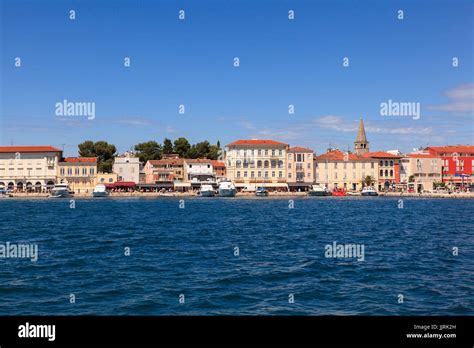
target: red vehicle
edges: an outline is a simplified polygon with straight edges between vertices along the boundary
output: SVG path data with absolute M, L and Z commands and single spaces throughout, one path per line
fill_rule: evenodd
M 342 189 L 338 188 L 335 188 L 332 193 L 332 196 L 346 196 L 346 191 Z

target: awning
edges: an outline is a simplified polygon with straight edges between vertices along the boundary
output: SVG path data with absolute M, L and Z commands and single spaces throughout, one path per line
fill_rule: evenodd
M 116 183 L 109 184 L 105 184 L 107 188 L 122 187 L 134 187 L 138 185 L 134 182 L 114 182 Z
M 191 187 L 191 183 L 187 182 L 174 182 L 174 187 Z
M 312 183 L 302 182 L 300 183 L 288 183 L 286 184 L 290 187 L 297 187 L 308 186 L 306 187 L 312 186 Z

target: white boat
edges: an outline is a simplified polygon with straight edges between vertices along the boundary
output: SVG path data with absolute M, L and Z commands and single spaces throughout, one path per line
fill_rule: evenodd
M 378 194 L 374 188 L 370 186 L 365 186 L 367 187 L 364 187 L 361 193 L 362 196 L 378 196 Z
M 213 186 L 209 184 L 202 184 L 201 187 L 200 192 L 200 196 L 203 197 L 212 197 L 216 194 L 215 193 Z
M 219 183 L 218 192 L 219 196 L 222 197 L 233 197 L 235 196 L 237 191 L 235 185 L 230 181 L 222 181 Z
M 109 196 L 109 192 L 107 190 L 105 185 L 103 184 L 97 184 L 94 189 L 93 194 L 92 192 L 93 197 L 105 197 Z
M 11 195 L 8 190 L 6 190 L 3 186 L 1 187 L 0 188 L 0 198 L 6 198 L 11 197 Z
M 70 195 L 68 184 L 56 184 L 52 190 L 51 189 L 51 194 L 48 196 L 51 198 L 67 198 L 71 196 L 71 193 Z
M 361 192 L 357 191 L 347 191 L 347 195 L 352 196 L 361 196 Z
M 267 190 L 263 187 L 258 187 L 256 191 L 255 190 L 255 195 L 259 197 L 267 197 L 269 194 Z
M 324 186 L 317 184 L 316 185 L 312 185 L 311 190 L 307 193 L 311 196 L 331 196 L 331 192 Z

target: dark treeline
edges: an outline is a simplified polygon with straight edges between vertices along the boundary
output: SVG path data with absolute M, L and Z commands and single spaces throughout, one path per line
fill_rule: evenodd
M 211 145 L 208 141 L 204 141 L 194 144 L 190 144 L 186 138 L 181 137 L 173 141 L 165 137 L 163 144 L 153 140 L 137 144 L 133 148 L 142 163 L 144 163 L 149 160 L 154 160 L 161 159 L 164 154 L 176 154 L 183 158 L 200 158 L 217 159 L 220 151 L 220 143 L 218 140 L 216 145 Z M 99 141 L 95 142 L 88 140 L 78 145 L 80 157 L 98 157 L 98 172 L 112 172 L 113 159 L 117 154 L 116 146 L 105 141 Z

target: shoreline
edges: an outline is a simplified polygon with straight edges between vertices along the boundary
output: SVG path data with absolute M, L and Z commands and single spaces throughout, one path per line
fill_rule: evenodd
M 94 198 L 91 193 L 77 193 L 67 199 L 97 199 L 134 198 L 177 198 L 181 197 L 186 198 L 193 198 L 191 197 L 201 198 L 195 193 L 190 193 L 186 192 L 182 193 L 178 192 L 167 193 L 149 192 L 144 193 L 140 192 L 115 192 L 107 197 L 99 198 Z M 450 194 L 444 193 L 425 193 L 421 194 L 415 193 L 381 192 L 378 197 L 384 197 L 401 198 L 405 197 L 412 198 L 434 198 L 457 199 L 465 199 L 474 198 L 474 192 L 462 193 L 454 193 Z M 260 199 L 271 198 L 294 197 L 302 198 L 300 197 L 316 198 L 311 196 L 310 196 L 305 192 L 270 192 L 268 197 L 256 197 L 254 193 L 239 193 L 234 197 L 221 197 L 217 196 L 208 198 L 231 198 L 235 199 L 244 198 L 255 198 Z M 9 199 L 48 199 L 50 194 L 44 193 L 13 193 Z M 336 198 L 343 199 L 348 197 L 351 198 L 360 198 L 364 196 L 349 196 L 337 196 L 315 197 L 327 199 Z M 367 197 L 370 198 L 378 198 L 376 197 Z

